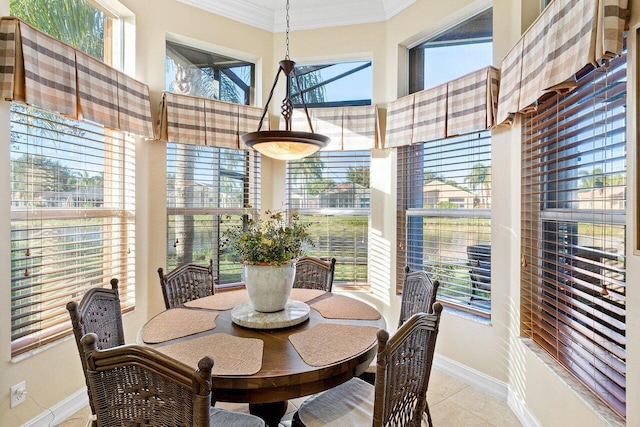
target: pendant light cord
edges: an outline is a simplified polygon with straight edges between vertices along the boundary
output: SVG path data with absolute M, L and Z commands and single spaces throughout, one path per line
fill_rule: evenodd
M 290 60 L 289 51 L 289 41 L 290 21 L 289 12 L 290 4 L 289 0 L 287 0 L 286 3 L 286 39 L 285 44 L 286 48 L 285 53 L 285 58 L 286 60 Z

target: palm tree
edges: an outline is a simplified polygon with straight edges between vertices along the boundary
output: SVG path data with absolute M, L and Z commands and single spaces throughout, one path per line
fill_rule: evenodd
M 317 183 L 321 182 L 325 165 L 321 157 L 317 155 L 313 155 L 299 160 L 292 163 L 294 180 L 298 183 L 298 187 L 301 191 L 300 195 L 302 198 L 300 207 L 303 208 L 309 207 L 309 195 L 318 195 L 318 189 L 309 187 L 312 182 Z
M 369 188 L 370 184 L 370 171 L 368 167 L 360 166 L 355 166 L 353 167 L 349 167 L 347 171 L 347 181 L 357 184 L 365 188 Z
M 472 191 L 478 191 L 480 194 L 480 199 L 479 204 L 482 206 L 486 206 L 488 197 L 488 192 L 490 188 L 491 176 L 491 172 L 490 167 L 478 162 L 473 167 L 470 174 L 464 179 L 469 185 Z
M 48 34 L 102 61 L 104 57 L 104 44 L 105 20 L 110 19 L 103 11 L 95 7 L 85 0 L 10 0 L 10 13 Z
M 301 99 L 299 93 L 299 91 L 303 92 L 305 103 L 309 104 L 313 103 L 315 104 L 324 102 L 326 98 L 326 92 L 325 87 L 320 84 L 323 82 L 322 76 L 319 70 L 315 70 L 316 66 L 296 66 L 297 84 L 290 78 L 288 83 L 290 86 L 292 95 L 291 97 L 293 104 L 301 104 Z M 308 91 L 304 90 L 311 89 Z

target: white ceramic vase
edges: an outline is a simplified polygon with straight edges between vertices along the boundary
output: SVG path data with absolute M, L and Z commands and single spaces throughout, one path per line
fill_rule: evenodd
M 254 309 L 259 312 L 276 312 L 284 309 L 289 298 L 293 284 L 296 269 L 295 262 L 279 266 L 259 265 L 243 265 L 243 273 L 245 285 L 249 295 L 250 301 Z

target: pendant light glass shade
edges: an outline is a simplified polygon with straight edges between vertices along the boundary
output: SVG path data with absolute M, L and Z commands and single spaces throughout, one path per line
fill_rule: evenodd
M 317 151 L 327 145 L 330 139 L 323 135 L 315 133 L 278 130 L 276 131 L 262 131 L 250 133 L 242 136 L 244 143 L 261 153 L 269 157 L 281 160 L 294 160 L 309 156 Z

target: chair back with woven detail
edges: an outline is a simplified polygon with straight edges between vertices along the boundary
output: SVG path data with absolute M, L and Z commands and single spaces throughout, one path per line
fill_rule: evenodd
M 386 330 L 379 330 L 377 334 L 378 345 L 375 386 L 357 377 L 351 379 L 337 386 L 307 398 L 292 417 L 292 427 L 321 427 L 368 426 L 379 427 L 388 426 L 421 427 L 425 412 L 429 427 L 433 426 L 427 403 L 427 391 L 432 366 L 442 309 L 442 304 L 435 302 L 431 314 L 421 312 L 413 315 L 390 337 Z
M 81 338 L 87 366 L 87 376 L 95 408 L 95 412 L 99 426 L 183 426 L 192 426 L 205 427 L 210 425 L 211 379 L 213 361 L 208 355 L 199 360 L 196 371 L 149 348 L 132 345 L 127 345 L 105 350 L 98 350 L 96 334 L 89 334 Z
M 301 257 L 296 263 L 296 271 L 293 286 L 295 288 L 312 289 L 323 290 L 331 293 L 334 275 L 336 259 L 334 258 L 327 262 L 315 257 Z
M 203 266 L 191 263 L 184 264 L 177 267 L 165 275 L 163 268 L 158 268 L 158 273 L 163 294 L 166 309 L 175 307 L 192 300 L 212 295 L 214 292 L 213 261 L 211 259 L 208 266 Z
M 118 279 L 114 278 L 110 280 L 111 289 L 101 288 L 93 288 L 87 291 L 79 304 L 75 300 L 66 304 L 71 319 L 74 336 L 78 349 L 88 389 L 90 407 L 93 412 L 94 406 L 91 396 L 90 387 L 86 376 L 87 368 L 81 342 L 81 338 L 88 333 L 94 333 L 96 337 L 96 346 L 101 350 L 123 345 L 125 341 L 118 289 Z
M 377 374 L 376 372 L 373 422 L 373 426 L 411 426 L 420 427 L 423 415 L 427 409 L 427 391 L 431 371 L 442 308 L 441 303 L 435 303 L 433 307 L 433 314 L 419 313 L 413 315 L 389 338 L 389 333 L 381 329 L 378 333 Z M 428 411 L 428 425 L 432 425 Z
M 402 298 L 398 328 L 409 318 L 414 314 L 419 313 L 430 313 L 435 302 L 436 302 L 437 292 L 439 285 L 439 281 L 433 281 L 428 277 L 427 273 L 421 270 L 415 271 L 411 271 L 409 267 L 405 265 L 405 270 L 404 281 L 402 291 Z
M 219 426 L 265 427 L 265 422 L 256 416 L 212 407 L 212 370 L 215 363 L 211 357 L 205 356 L 200 359 L 196 370 L 169 357 L 151 348 L 135 345 L 125 345 L 105 350 L 98 350 L 96 334 L 87 334 L 81 340 L 87 364 L 87 377 L 95 407 L 97 425 L 106 427 L 139 426 L 161 426 L 165 427 L 190 426 L 200 427 Z

